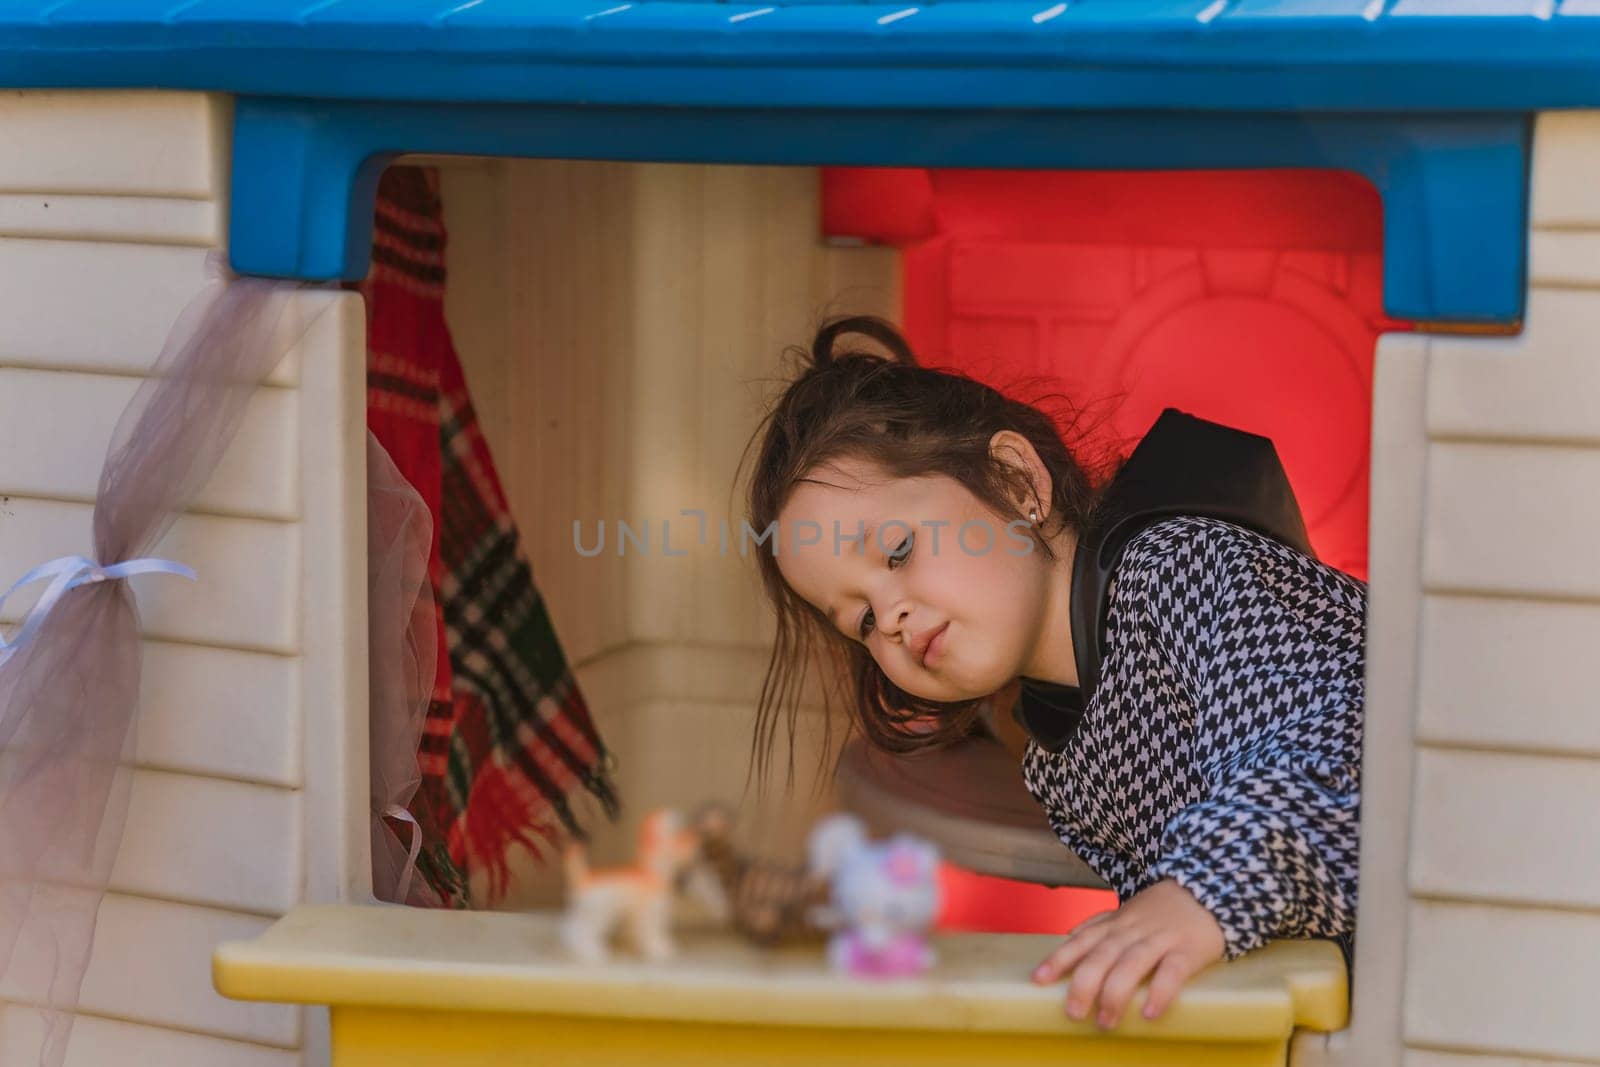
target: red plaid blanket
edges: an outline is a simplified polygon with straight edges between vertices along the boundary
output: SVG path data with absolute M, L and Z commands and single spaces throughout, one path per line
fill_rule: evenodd
M 442 635 L 436 686 L 418 756 L 423 782 L 410 808 L 425 833 L 419 871 L 451 907 L 492 904 L 509 889 L 508 850 L 517 844 L 546 857 L 564 834 L 586 837 L 573 804 L 589 795 L 614 819 L 620 806 L 609 774 L 612 762 L 573 678 L 526 559 L 485 441 L 481 434 L 444 318 L 445 246 L 437 172 L 430 168 L 391 166 L 379 183 L 372 270 L 359 286 L 368 312 L 368 422 L 372 430 L 428 504 L 435 520 L 431 573 Z M 472 881 L 487 887 L 486 900 L 471 900 Z M 409 840 L 409 827 L 396 826 L 401 840 Z

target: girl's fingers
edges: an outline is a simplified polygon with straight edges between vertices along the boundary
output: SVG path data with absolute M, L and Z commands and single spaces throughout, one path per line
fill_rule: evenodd
M 1170 952 L 1162 958 L 1151 981 L 1142 1015 L 1148 1019 L 1155 1019 L 1165 1012 L 1187 981 L 1199 969 L 1180 952 Z
M 1094 926 L 1081 925 L 1072 931 L 1062 945 L 1052 952 L 1033 972 L 1032 979 L 1039 984 L 1048 984 L 1057 980 L 1075 965 L 1083 956 L 1094 948 L 1105 937 L 1105 930 L 1098 925 Z
M 1072 971 L 1066 1002 L 1066 1014 L 1075 1019 L 1085 1019 L 1100 992 L 1102 983 L 1107 973 L 1120 957 L 1131 942 L 1127 935 L 1103 937 L 1099 944 L 1080 961 Z
M 1142 981 L 1164 956 L 1166 945 L 1147 939 L 1133 942 L 1126 947 L 1104 980 L 1099 997 L 1100 1007 L 1096 1022 L 1102 1028 L 1111 1028 L 1119 1023 L 1130 999 Z

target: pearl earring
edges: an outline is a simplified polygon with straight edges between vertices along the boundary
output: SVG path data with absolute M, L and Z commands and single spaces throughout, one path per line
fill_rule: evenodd
M 1030 524 L 1037 524 L 1038 520 L 1038 515 L 1037 511 L 1030 511 Z

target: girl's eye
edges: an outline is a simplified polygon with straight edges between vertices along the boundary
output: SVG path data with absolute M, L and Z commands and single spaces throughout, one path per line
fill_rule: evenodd
M 892 570 L 903 564 L 909 558 L 913 546 L 914 534 L 908 534 L 905 540 L 888 554 L 888 566 Z M 875 623 L 872 610 L 869 606 L 863 616 L 858 630 L 861 640 L 865 641 Z
M 905 540 L 888 555 L 890 569 L 895 569 L 896 565 L 902 563 L 909 558 L 913 546 L 914 534 L 908 534 Z

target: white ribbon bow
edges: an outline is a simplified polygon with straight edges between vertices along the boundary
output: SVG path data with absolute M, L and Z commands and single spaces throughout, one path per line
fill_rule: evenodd
M 17 650 L 31 641 L 46 618 L 66 592 L 78 586 L 111 580 L 118 580 L 146 573 L 166 573 L 196 581 L 196 573 L 187 566 L 168 560 L 149 558 L 130 560 L 104 567 L 83 556 L 68 556 L 38 566 L 21 577 L 0 598 L 0 611 L 10 595 L 35 582 L 51 578 L 51 583 L 29 613 L 20 629 L 9 642 L 0 635 L 0 665 L 4 664 Z

